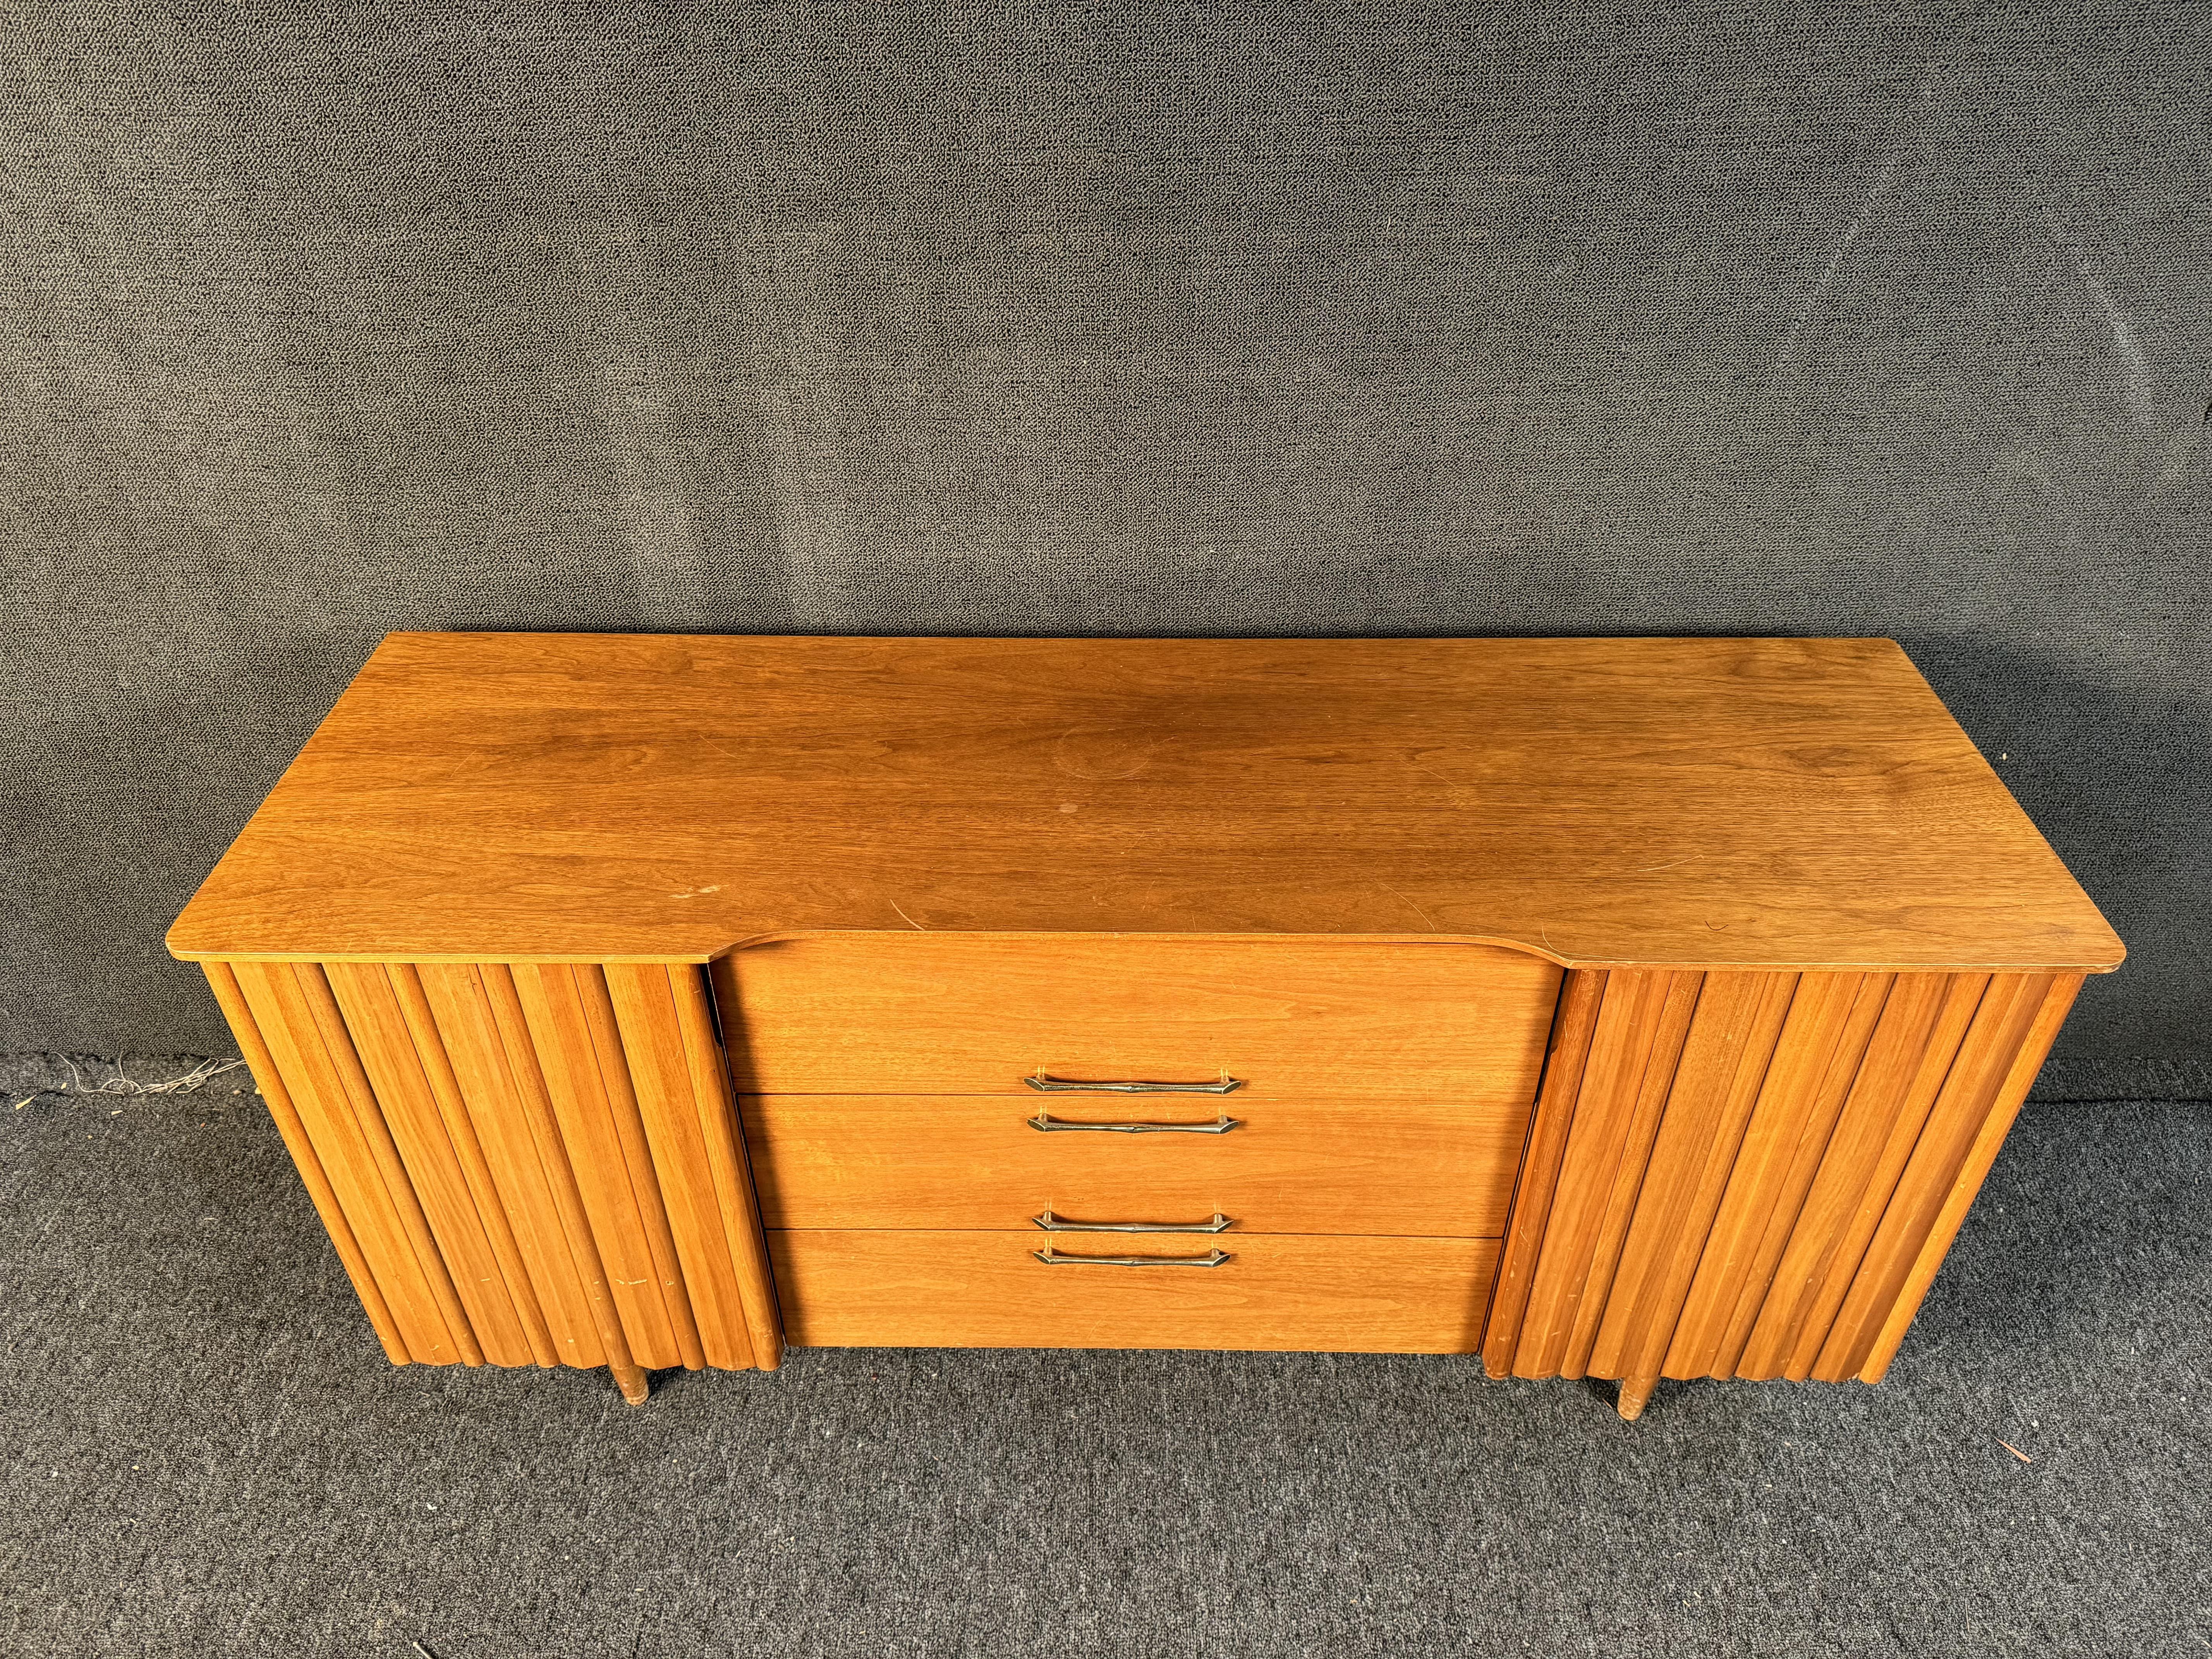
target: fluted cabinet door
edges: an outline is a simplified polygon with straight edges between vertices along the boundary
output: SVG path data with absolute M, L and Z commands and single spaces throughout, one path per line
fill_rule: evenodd
M 1486 1330 L 1485 1362 L 1492 1376 L 1620 1378 L 1624 1415 L 1637 1415 L 1660 1376 L 1878 1381 L 1886 1371 L 2081 983 L 2081 975 L 1575 971 L 1565 987 Z
M 640 1398 L 644 1369 L 775 1367 L 783 1342 L 744 1152 L 702 969 L 688 964 L 214 962 L 205 970 L 379 1339 L 392 1362 L 607 1366 Z

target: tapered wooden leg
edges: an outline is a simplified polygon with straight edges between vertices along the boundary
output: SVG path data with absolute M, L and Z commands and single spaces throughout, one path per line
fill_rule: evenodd
M 641 1406 L 647 1401 L 649 1389 L 646 1374 L 642 1369 L 634 1364 L 610 1364 L 610 1369 L 625 1401 L 633 1406 Z
M 1618 1413 L 1623 1420 L 1634 1421 L 1640 1418 L 1656 1386 L 1657 1377 L 1626 1377 L 1620 1382 L 1618 1401 Z

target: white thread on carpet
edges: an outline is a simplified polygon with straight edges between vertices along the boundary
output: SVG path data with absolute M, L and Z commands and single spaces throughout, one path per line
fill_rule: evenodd
M 181 1077 L 148 1085 L 127 1078 L 120 1060 L 115 1061 L 117 1075 L 91 1088 L 83 1087 L 83 1079 L 72 1060 L 63 1058 L 77 1085 L 68 1093 L 133 1096 L 161 1096 L 194 1092 L 210 1079 L 245 1065 L 241 1057 L 225 1060 L 206 1060 Z

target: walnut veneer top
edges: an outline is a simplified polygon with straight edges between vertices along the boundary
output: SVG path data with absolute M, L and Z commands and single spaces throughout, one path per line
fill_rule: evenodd
M 1419 935 L 1510 943 L 1574 966 L 2112 969 L 2124 947 L 1898 647 L 1887 640 L 1084 641 L 411 634 L 386 638 L 170 932 L 178 956 L 700 961 L 759 936 L 820 929 Z

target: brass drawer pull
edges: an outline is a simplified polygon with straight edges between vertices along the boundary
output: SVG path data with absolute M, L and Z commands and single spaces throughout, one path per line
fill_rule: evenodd
M 1135 1080 L 1079 1080 L 1054 1078 L 1041 1071 L 1023 1079 L 1030 1088 L 1041 1092 L 1176 1093 L 1221 1095 L 1230 1093 L 1243 1086 L 1245 1080 L 1224 1076 L 1214 1082 L 1162 1082 Z
M 1130 1233 L 1219 1233 L 1232 1225 L 1231 1219 L 1217 1211 L 1209 1221 L 1189 1224 L 1136 1222 L 1093 1223 L 1073 1221 L 1054 1216 L 1048 1206 L 1040 1214 L 1031 1218 L 1035 1225 L 1048 1231 L 1117 1232 Z
M 1071 1255 L 1056 1252 L 1048 1244 L 1045 1249 L 1030 1253 L 1044 1265 L 1099 1265 L 1121 1267 L 1216 1267 L 1233 1259 L 1232 1255 L 1217 1247 L 1203 1257 L 1097 1256 Z
M 1041 1110 L 1036 1116 L 1024 1120 L 1030 1127 L 1042 1132 L 1097 1132 L 1133 1134 L 1163 1133 L 1221 1134 L 1241 1125 L 1243 1121 L 1229 1117 L 1224 1111 L 1216 1121 L 1206 1122 L 1094 1122 L 1059 1120 Z

